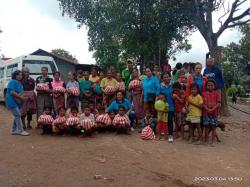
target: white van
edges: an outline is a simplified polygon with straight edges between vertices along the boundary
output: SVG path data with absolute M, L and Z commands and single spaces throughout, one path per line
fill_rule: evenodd
M 29 68 L 31 77 L 36 80 L 37 77 L 41 75 L 41 68 L 43 67 L 47 67 L 49 76 L 52 77 L 52 73 L 56 71 L 58 71 L 58 69 L 54 60 L 52 57 L 45 56 L 31 55 L 27 55 L 25 56 L 21 56 L 14 59 L 11 59 L 3 62 L 2 60 L 0 63 L 0 101 L 4 101 L 8 83 L 11 79 L 11 77 L 12 73 L 16 70 L 20 70 L 24 67 L 25 67 Z

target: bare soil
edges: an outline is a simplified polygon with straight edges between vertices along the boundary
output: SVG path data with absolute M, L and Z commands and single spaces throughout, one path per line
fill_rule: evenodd
M 141 140 L 139 135 L 136 131 L 131 135 L 120 135 L 116 136 L 111 133 L 98 134 L 94 137 L 90 138 L 83 138 L 67 136 L 63 136 L 40 135 L 40 131 L 36 129 L 30 130 L 31 136 L 25 137 L 10 135 L 10 129 L 12 121 L 12 117 L 9 111 L 1 104 L 0 107 L 0 186 L 6 187 L 13 186 L 38 187 L 42 186 L 65 187 L 71 186 L 75 187 L 86 186 L 129 186 L 133 187 L 174 186 L 188 187 L 205 186 L 250 186 L 250 119 L 248 115 L 232 110 L 231 111 L 232 116 L 227 118 L 222 119 L 226 124 L 226 132 L 221 132 L 218 128 L 218 133 L 222 143 L 217 143 L 214 147 L 203 145 L 194 145 L 176 140 L 172 145 L 165 141 L 145 141 Z

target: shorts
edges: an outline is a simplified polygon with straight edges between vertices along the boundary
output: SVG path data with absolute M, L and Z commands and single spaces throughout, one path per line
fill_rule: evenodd
M 200 116 L 196 116 L 188 115 L 186 119 L 188 121 L 193 124 L 198 123 L 202 122 L 201 121 L 201 117 Z
M 212 127 L 216 127 L 217 123 L 218 123 L 218 119 L 217 116 L 203 116 L 203 123 L 205 127 L 211 126 Z
M 180 112 L 175 112 L 174 115 L 174 119 L 176 124 L 183 125 L 185 124 L 185 117 L 184 113 Z

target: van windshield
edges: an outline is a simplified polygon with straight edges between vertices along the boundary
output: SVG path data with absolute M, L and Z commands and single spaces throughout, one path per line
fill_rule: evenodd
M 23 63 L 23 67 L 25 67 L 29 68 L 30 72 L 30 75 L 40 75 L 41 73 L 41 68 L 43 67 L 47 67 L 48 69 L 48 74 L 53 74 L 51 73 L 56 71 L 56 68 L 53 61 L 48 61 L 32 60 L 24 60 Z

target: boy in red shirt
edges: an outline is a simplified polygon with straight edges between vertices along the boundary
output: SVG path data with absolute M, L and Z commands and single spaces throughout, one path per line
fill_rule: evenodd
M 205 140 L 208 145 L 209 134 L 209 130 L 211 127 L 212 131 L 212 146 L 213 144 L 215 139 L 216 133 L 216 126 L 218 122 L 219 108 L 220 110 L 221 102 L 221 97 L 215 89 L 216 85 L 215 87 L 216 84 L 214 80 L 208 80 L 206 84 L 206 90 L 208 90 L 203 93 L 203 98 L 204 102 L 203 107 L 204 108 L 203 113 L 203 122 L 206 129 L 205 130 Z
M 175 125 L 175 138 L 178 138 L 179 136 L 179 131 L 180 133 L 181 140 L 184 140 L 184 134 L 185 116 L 184 112 L 185 104 L 185 93 L 181 88 L 181 84 L 178 82 L 177 82 L 173 84 L 173 96 L 172 96 L 174 103 L 175 111 L 174 115 Z

